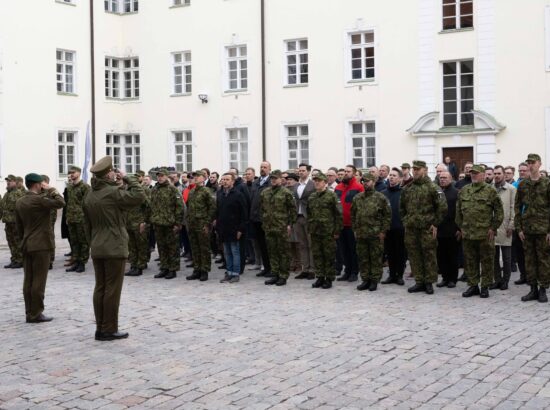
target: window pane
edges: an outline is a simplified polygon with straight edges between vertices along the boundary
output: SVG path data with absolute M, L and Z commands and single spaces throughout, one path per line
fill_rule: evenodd
M 291 126 L 289 127 L 288 128 L 288 136 L 290 137 L 297 136 L 297 127 L 295 126 Z
M 446 89 L 443 91 L 444 99 L 445 101 L 454 100 L 456 100 L 457 96 L 457 92 L 456 88 L 448 88 L 450 89 Z
M 444 126 L 456 126 L 457 124 L 457 118 L 455 114 L 450 114 L 448 115 L 444 115 Z
M 367 133 L 374 133 L 375 131 L 375 124 L 374 122 L 370 122 L 366 124 L 366 129 Z
M 453 102 L 444 102 L 444 112 L 445 114 L 456 113 L 457 111 L 457 104 L 454 100 Z
M 351 35 L 351 40 L 352 44 L 361 44 L 361 34 L 353 34 L 355 35 Z
M 461 27 L 464 28 L 473 27 L 473 17 L 471 16 L 463 16 L 465 17 L 461 17 L 460 22 L 461 20 Z
M 301 40 L 300 43 L 300 49 L 303 50 L 307 50 L 308 48 L 308 40 Z
M 290 41 L 288 42 L 287 43 L 287 51 L 295 51 L 296 49 L 296 42 L 294 41 Z
M 473 61 L 464 61 L 460 63 L 461 65 L 461 73 L 473 73 Z
M 308 134 L 308 126 L 301 126 L 300 129 L 300 134 L 303 136 L 307 136 Z

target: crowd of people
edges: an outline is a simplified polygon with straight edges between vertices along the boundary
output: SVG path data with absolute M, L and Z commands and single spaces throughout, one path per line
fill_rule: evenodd
M 407 259 L 416 283 L 407 292 L 433 294 L 433 286 L 455 288 L 458 281 L 468 281 L 468 289 L 461 295 L 489 297 L 489 289 L 508 290 L 511 273 L 519 269 L 521 277 L 514 284 L 528 284 L 531 290 L 521 300 L 547 302 L 546 290 L 550 284 L 550 182 L 537 154 L 529 154 L 526 161 L 519 164 L 517 181 L 515 167 L 466 163 L 462 172 L 449 157 L 435 167 L 435 180 L 429 178 L 426 163 L 419 160 L 393 167 L 382 165 L 359 170 L 352 165 L 319 170 L 306 163 L 287 171 L 273 170 L 269 161 L 261 162 L 258 173 L 251 166 L 242 173 L 233 168 L 221 174 L 205 168 L 192 172 L 179 172 L 164 167 L 128 176 L 112 167 L 112 159 L 106 156 L 92 167 L 92 186 L 81 180 L 81 169 L 72 165 L 63 197 L 49 186 L 47 176 L 34 174 L 24 180 L 30 192 L 44 198 L 44 215 L 48 215 L 47 239 L 48 265 L 52 267 L 54 248 L 53 229 L 58 208 L 63 207 L 62 235 L 71 244 L 67 272 L 84 272 L 91 252 L 96 276 L 94 307 L 98 324 L 96 340 L 111 340 L 122 337 L 118 331 L 118 302 L 123 276 L 141 276 L 151 262 L 152 251 L 157 247 L 159 268 L 154 278 L 175 279 L 182 260 L 192 271 L 185 279 L 208 281 L 213 258 L 225 272 L 222 283 L 237 284 L 246 266 L 269 285 L 284 286 L 294 271 L 295 279 L 314 280 L 312 288 L 330 289 L 335 281 L 361 282 L 356 290 L 377 291 L 379 283 L 403 286 Z M 28 194 L 14 175 L 6 177 L 8 191 L 0 203 L 12 260 L 5 268 L 29 267 L 28 228 L 18 208 Z M 26 303 L 28 321 L 46 321 L 42 312 L 46 270 L 38 294 L 39 303 Z M 34 285 L 30 282 L 24 292 L 26 302 Z M 114 282 L 108 277 L 111 271 L 121 273 Z M 383 267 L 388 266 L 388 276 L 383 279 Z M 458 277 L 459 267 L 464 267 L 463 275 Z M 106 289 L 115 287 L 114 296 Z M 127 260 L 131 266 L 124 272 Z

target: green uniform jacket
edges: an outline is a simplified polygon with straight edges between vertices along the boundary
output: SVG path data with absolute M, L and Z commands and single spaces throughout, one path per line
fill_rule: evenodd
M 515 203 L 515 226 L 517 233 L 522 231 L 526 234 L 546 234 L 550 233 L 550 180 L 546 178 L 540 177 L 536 182 L 528 178 L 523 180 L 519 183 L 516 194 Z
M 363 239 L 376 237 L 381 233 L 385 233 L 390 227 L 392 213 L 390 204 L 385 195 L 371 189 L 356 195 L 353 199 L 351 209 L 351 214 L 352 228 L 357 238 Z
M 151 212 L 151 223 L 154 224 L 164 226 L 170 226 L 181 225 L 183 220 L 183 200 L 181 195 L 177 188 L 172 185 L 168 181 L 163 184 L 157 183 L 153 189 L 152 189 L 150 202 Z
M 8 191 L 5 195 L 2 201 L 2 221 L 5 223 L 16 223 L 16 215 L 15 213 L 17 200 L 25 195 L 25 191 L 18 189 L 14 188 L 14 189 Z
M 488 230 L 491 229 L 496 233 L 502 222 L 504 217 L 503 204 L 495 188 L 487 183 L 483 182 L 481 183 L 473 183 L 464 187 L 459 193 L 457 202 L 455 222 L 462 232 L 464 238 L 474 240 L 486 239 L 488 234 Z
M 404 188 L 400 200 L 400 213 L 403 224 L 406 229 L 428 229 L 431 225 L 436 226 L 442 222 L 447 212 L 447 204 L 444 193 L 431 181 L 429 177 L 425 177 L 415 180 Z
M 307 222 L 309 233 L 315 236 L 333 236 L 339 234 L 343 227 L 343 222 L 341 208 L 336 194 L 327 189 L 321 192 L 315 192 L 310 195 L 307 204 Z
M 295 223 L 297 218 L 296 208 L 293 195 L 289 190 L 280 186 L 275 187 L 270 187 L 262 191 L 260 197 L 260 208 L 262 223 L 262 227 L 265 232 L 279 232 L 286 231 L 287 227 Z
M 101 178 L 92 178 L 92 190 L 86 197 L 83 205 L 87 238 L 91 249 L 91 257 L 99 259 L 119 259 L 128 257 L 128 234 L 126 230 L 125 215 L 127 210 L 140 205 L 145 199 L 145 194 L 142 186 L 134 179 L 129 179 L 128 190 L 120 189 L 114 182 Z
M 90 191 L 91 189 L 90 185 L 87 184 L 81 180 L 77 184 L 73 185 L 71 184 L 67 185 L 67 191 L 68 193 L 66 211 L 66 222 L 71 224 L 82 223 L 84 222 L 83 204 L 86 196 Z
M 126 225 L 128 230 L 138 230 L 141 223 L 149 224 L 150 222 L 151 212 L 149 196 L 146 192 L 146 190 L 144 187 L 144 192 L 146 195 L 146 199 L 139 205 L 130 209 L 127 213 L 126 219 L 127 219 Z
M 196 185 L 195 188 L 190 191 L 187 203 L 187 226 L 191 229 L 202 229 L 212 223 L 216 214 L 216 203 L 212 194 L 212 190 L 203 186 Z
M 56 245 L 52 242 L 50 216 L 51 211 L 62 208 L 65 204 L 63 197 L 54 188 L 50 188 L 49 190 L 41 194 L 28 191 L 16 202 L 16 220 L 18 232 L 22 238 L 21 247 L 23 254 L 31 252 L 42 251 L 50 251 L 54 249 Z

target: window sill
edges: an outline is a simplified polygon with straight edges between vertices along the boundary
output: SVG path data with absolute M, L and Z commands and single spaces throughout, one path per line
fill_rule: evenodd
M 377 80 L 375 79 L 363 79 L 359 80 L 348 80 L 346 84 L 348 84 L 346 86 L 347 88 L 351 87 L 362 86 L 377 86 L 378 84 Z
M 139 11 L 127 12 L 114 12 L 106 10 L 105 9 L 105 13 L 113 15 L 121 16 L 128 15 L 134 15 L 139 13 Z
M 56 3 L 72 6 L 76 6 L 77 5 L 71 2 L 67 2 L 60 0 L 56 0 Z
M 230 97 L 228 96 L 233 96 L 237 97 L 239 95 L 249 95 L 250 93 L 248 89 L 239 89 L 235 90 L 225 90 L 223 94 L 223 96 Z
M 469 126 L 447 126 L 441 127 L 438 131 L 438 132 L 443 133 L 453 133 L 470 132 L 472 131 L 476 128 L 473 126 L 467 125 Z
M 106 97 L 105 100 L 105 102 L 112 103 L 117 103 L 121 104 L 130 103 L 140 103 L 140 102 L 139 98 L 116 98 Z
M 175 9 L 189 7 L 192 5 L 190 4 L 178 4 L 176 5 L 172 5 L 168 7 L 171 9 Z
M 469 27 L 467 28 L 449 29 L 444 29 L 440 31 L 439 30 L 439 34 L 444 34 L 461 32 L 465 32 L 474 31 L 474 27 Z
M 64 96 L 78 97 L 78 94 L 74 93 L 64 92 L 59 92 L 58 90 L 57 95 Z
M 188 93 L 172 94 L 170 94 L 170 97 L 185 97 L 192 96 L 192 93 L 190 92 Z
M 306 83 L 302 84 L 287 84 L 282 87 L 285 88 L 290 88 L 288 89 L 297 88 L 305 88 L 309 86 L 309 83 Z

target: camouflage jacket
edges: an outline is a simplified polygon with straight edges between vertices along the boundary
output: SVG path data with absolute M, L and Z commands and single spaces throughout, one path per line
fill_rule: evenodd
M 134 231 L 139 229 L 140 224 L 144 223 L 149 224 L 151 218 L 150 195 L 145 194 L 146 198 L 140 205 L 134 207 L 127 211 L 126 218 L 126 226 L 128 230 L 132 230 Z
M 287 226 L 294 224 L 297 218 L 296 208 L 293 195 L 289 190 L 283 187 L 278 186 L 268 188 L 263 190 L 260 195 L 260 213 L 262 221 L 262 227 L 265 232 L 286 232 Z
M 150 200 L 150 223 L 163 226 L 168 226 L 181 225 L 183 222 L 183 200 L 178 189 L 169 183 L 167 182 L 163 184 L 157 183 L 152 190 Z
M 442 222 L 447 212 L 447 204 L 444 193 L 426 176 L 418 180 L 415 180 L 409 185 L 403 188 L 400 200 L 400 213 L 403 224 L 406 229 L 427 229 L 432 225 L 437 226 Z
M 338 199 L 335 193 L 327 189 L 321 192 L 315 192 L 310 195 L 307 204 L 307 222 L 309 233 L 313 236 L 332 236 L 340 233 L 343 228 L 342 214 Z
M 2 221 L 5 223 L 16 223 L 16 216 L 15 212 L 17 200 L 22 197 L 25 196 L 25 192 L 22 190 L 14 188 L 6 193 L 2 201 Z
M 68 197 L 66 208 L 66 222 L 71 224 L 80 223 L 84 223 L 83 203 L 85 198 L 92 188 L 87 184 L 81 180 L 75 185 L 71 184 L 67 185 Z
M 522 231 L 526 234 L 546 234 L 550 233 L 550 180 L 546 178 L 540 177 L 536 182 L 529 178 L 522 180 L 519 184 L 517 188 L 515 203 L 515 227 L 518 232 Z
M 461 230 L 464 238 L 476 240 L 487 238 L 488 230 L 491 229 L 496 233 L 502 223 L 504 215 L 503 206 L 502 202 L 495 188 L 489 184 L 483 183 L 473 183 L 466 186 L 459 192 L 456 210 L 456 216 L 455 221 L 457 225 Z
M 390 227 L 392 212 L 388 199 L 382 193 L 372 190 L 368 190 L 360 193 L 354 197 L 351 208 L 351 215 L 352 227 L 356 237 L 362 239 L 375 237 L 381 233 L 385 233 Z
M 211 189 L 204 186 L 196 185 L 189 193 L 187 204 L 187 215 L 186 219 L 187 225 L 190 229 L 202 229 L 212 223 L 216 214 L 216 202 Z

